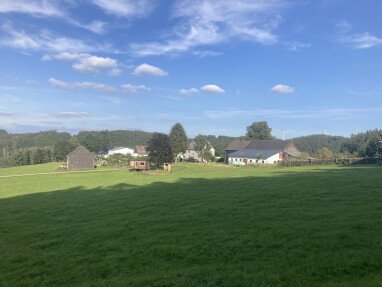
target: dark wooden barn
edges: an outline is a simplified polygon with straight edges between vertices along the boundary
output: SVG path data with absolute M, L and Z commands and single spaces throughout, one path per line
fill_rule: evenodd
M 69 170 L 90 169 L 94 168 L 94 165 L 95 155 L 94 155 L 84 147 L 83 146 L 79 146 L 67 156 L 67 169 Z

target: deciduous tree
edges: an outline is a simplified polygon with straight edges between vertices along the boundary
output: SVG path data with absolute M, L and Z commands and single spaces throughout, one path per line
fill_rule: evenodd
M 266 121 L 261 121 L 259 122 L 255 122 L 248 126 L 247 129 L 246 137 L 249 139 L 258 140 L 267 140 L 274 139 L 274 138 L 271 133 L 272 129 L 268 127 L 268 125 Z

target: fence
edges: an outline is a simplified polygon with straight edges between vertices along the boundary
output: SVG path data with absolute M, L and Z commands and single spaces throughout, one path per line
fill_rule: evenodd
M 281 166 L 294 166 L 315 165 L 329 165 L 333 164 L 340 165 L 355 165 L 360 164 L 364 165 L 373 164 L 382 164 L 382 158 L 380 158 L 362 157 L 364 158 L 343 158 L 323 159 L 319 159 L 297 160 L 287 160 L 279 162 L 280 167 Z

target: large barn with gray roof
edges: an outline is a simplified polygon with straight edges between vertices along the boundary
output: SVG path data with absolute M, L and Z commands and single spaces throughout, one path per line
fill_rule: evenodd
M 228 145 L 225 151 L 225 162 L 229 164 L 240 165 L 263 164 L 274 164 L 283 160 L 287 159 L 296 158 L 300 158 L 300 153 L 295 146 L 292 141 L 282 140 L 236 140 Z

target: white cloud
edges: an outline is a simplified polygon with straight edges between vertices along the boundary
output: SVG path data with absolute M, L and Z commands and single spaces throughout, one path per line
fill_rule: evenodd
M 371 34 L 366 32 L 367 33 L 359 34 L 352 34 L 346 35 L 341 38 L 341 41 L 347 44 L 356 49 L 364 49 L 371 48 L 373 47 L 382 45 L 382 38 L 372 35 Z
M 338 22 L 337 27 L 339 34 L 339 42 L 343 43 L 353 48 L 358 49 L 365 49 L 374 47 L 382 45 L 382 38 L 374 35 L 368 32 L 360 33 L 351 33 L 352 28 L 351 24 L 345 20 Z
M 83 72 L 88 72 L 99 73 L 105 70 L 109 72 L 107 73 L 112 76 L 119 75 L 121 72 L 118 61 L 115 59 L 107 57 L 101 57 L 88 54 L 83 54 L 64 52 L 52 56 L 48 55 L 43 56 L 42 60 L 50 60 L 54 59 L 64 61 L 72 61 L 76 62 L 72 65 L 73 69 Z
M 69 22 L 74 25 L 85 29 L 90 31 L 96 34 L 104 34 L 106 31 L 106 22 L 99 20 L 95 20 L 87 24 L 83 24 L 76 21 L 70 20 Z
M 213 45 L 219 44 L 237 39 L 252 41 L 264 44 L 272 44 L 277 42 L 277 37 L 273 32 L 278 26 L 281 18 L 279 12 L 286 6 L 289 0 L 270 0 L 266 1 L 258 0 L 229 0 L 221 1 L 215 0 L 211 1 L 203 0 L 179 0 L 174 3 L 173 15 L 178 21 L 172 33 L 165 34 L 170 35 L 167 39 L 163 41 L 144 43 L 135 43 L 131 47 L 135 54 L 141 56 L 181 53 L 191 51 L 195 48 L 200 46 Z
M 191 88 L 187 89 L 181 89 L 180 88 L 179 93 L 183 95 L 188 95 L 195 94 L 199 93 L 199 90 L 196 88 Z
M 12 13 L 10 12 L 24 13 L 45 16 L 63 16 L 63 10 L 56 6 L 57 1 L 42 0 L 0 0 L 0 13 Z
M 295 88 L 285 85 L 281 84 L 277 84 L 279 85 L 274 86 L 271 90 L 272 93 L 283 94 L 290 94 L 295 92 Z
M 112 86 L 111 86 L 103 84 L 90 82 L 67 82 L 59 80 L 54 78 L 50 78 L 49 81 L 54 87 L 58 87 L 59 88 L 72 90 L 81 89 L 90 89 L 94 90 L 98 92 L 105 93 L 115 92 L 117 90 Z
M 201 91 L 208 93 L 215 94 L 220 94 L 225 93 L 225 90 L 218 86 L 214 84 L 208 84 L 201 87 Z
M 289 42 L 285 43 L 285 46 L 287 50 L 295 52 L 299 51 L 303 49 L 310 48 L 312 45 L 308 43 L 304 43 L 296 41 L 291 41 L 293 42 Z
M 135 85 L 129 84 L 125 84 L 120 87 L 126 92 L 129 93 L 138 93 L 140 91 L 150 91 L 151 89 L 143 85 Z
M 92 0 L 93 3 L 105 11 L 106 13 L 111 14 L 118 16 L 125 17 L 142 17 L 146 16 L 151 13 L 155 6 L 155 1 L 145 0 L 120 0 L 116 1 L 104 0 Z
M 35 86 L 39 84 L 39 82 L 35 80 L 27 80 L 25 83 L 26 85 L 31 86 Z
M 134 75 L 143 75 L 160 76 L 167 76 L 168 74 L 167 72 L 155 66 L 154 66 L 144 63 L 135 68 L 133 72 Z
M 82 58 L 90 56 L 91 55 L 85 54 L 80 54 L 65 52 L 52 56 L 51 55 L 49 59 L 53 58 L 58 60 L 67 61 L 71 61 L 78 60 Z
M 110 70 L 109 74 L 113 75 L 117 75 L 121 72 L 119 68 L 118 69 L 118 64 L 116 60 L 111 58 L 107 58 L 95 56 L 92 56 L 88 55 L 88 56 L 80 58 L 78 63 L 73 64 L 72 67 L 76 70 L 78 70 L 84 72 L 94 72 L 98 73 L 102 70 Z
M 87 24 L 84 24 L 73 19 L 68 15 L 63 7 L 60 2 L 64 2 L 66 1 L 46 0 L 0 0 L 0 13 L 22 13 L 27 14 L 38 17 L 56 17 L 67 22 L 72 25 L 78 27 L 85 29 L 97 34 L 101 34 L 105 33 L 106 29 L 105 30 L 106 23 L 99 20 L 95 20 Z
M 54 116 L 60 118 L 81 118 L 90 116 L 89 113 L 85 112 L 58 112 L 60 113 L 55 113 Z
M 17 30 L 9 23 L 2 24 L 3 36 L 0 36 L 0 46 L 4 46 L 22 50 L 64 52 L 73 52 L 71 53 L 80 52 L 109 51 L 114 51 L 110 44 L 102 44 L 88 43 L 80 39 L 57 36 L 48 31 L 44 30 L 37 34 L 29 33 L 22 30 Z

